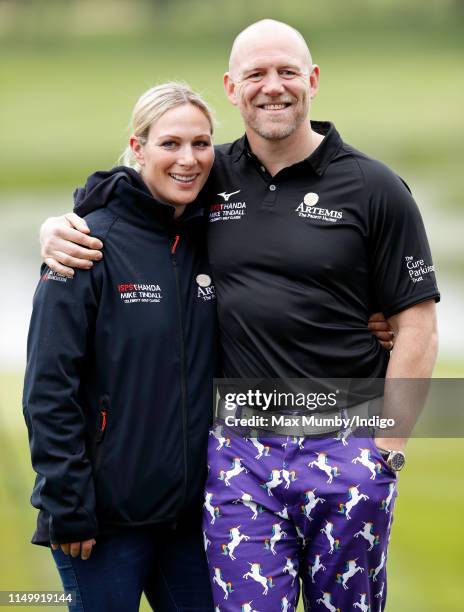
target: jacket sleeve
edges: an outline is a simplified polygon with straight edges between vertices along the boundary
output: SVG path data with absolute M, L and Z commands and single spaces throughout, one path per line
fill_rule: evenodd
M 32 464 L 38 476 L 31 500 L 32 504 L 49 515 L 49 529 L 50 541 L 58 543 L 80 541 L 94 537 L 97 529 L 94 486 L 91 465 L 86 452 L 84 407 L 79 403 L 79 392 L 81 377 L 95 325 L 98 308 L 100 288 L 95 271 L 76 271 L 74 279 L 68 279 L 43 266 L 40 280 L 34 296 L 33 309 L 28 336 L 27 363 L 23 396 L 23 410 L 28 430 Z

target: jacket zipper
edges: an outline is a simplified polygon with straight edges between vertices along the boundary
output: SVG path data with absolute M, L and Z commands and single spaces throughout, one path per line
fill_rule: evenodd
M 178 318 L 180 333 L 180 349 L 181 371 L 181 395 L 183 448 L 184 452 L 184 480 L 180 508 L 182 508 L 187 495 L 187 428 L 187 394 L 186 383 L 187 373 L 184 328 L 184 324 L 182 310 L 182 299 L 180 286 L 178 262 L 176 256 L 176 250 L 180 239 L 180 235 L 176 234 L 171 249 L 171 258 L 173 267 L 176 289 Z

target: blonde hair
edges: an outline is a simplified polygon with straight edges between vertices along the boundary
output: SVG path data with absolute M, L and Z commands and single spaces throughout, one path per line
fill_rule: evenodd
M 212 110 L 202 97 L 191 89 L 187 83 L 172 81 L 152 87 L 141 95 L 134 107 L 129 128 L 143 146 L 147 141 L 150 127 L 168 111 L 174 108 L 189 104 L 195 106 L 204 113 L 209 122 L 212 134 L 214 127 L 214 118 Z M 140 172 L 140 166 L 129 144 L 118 160 L 119 164 L 131 167 Z

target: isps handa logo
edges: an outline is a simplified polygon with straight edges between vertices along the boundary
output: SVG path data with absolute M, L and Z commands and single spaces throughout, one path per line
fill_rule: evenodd
M 318 206 L 316 206 L 319 202 L 319 195 L 313 192 L 310 192 L 304 195 L 303 201 L 299 204 L 295 210 L 301 218 L 305 218 L 330 222 L 334 223 L 343 218 L 343 212 L 336 210 L 332 210 Z
M 116 286 L 119 293 L 121 301 L 126 304 L 143 303 L 157 303 L 161 302 L 162 297 L 162 289 L 158 283 L 138 283 L 129 282 L 125 283 L 121 283 Z
M 206 301 L 216 300 L 215 292 L 215 288 L 209 275 L 205 274 L 200 274 L 196 276 L 197 290 L 197 298 Z

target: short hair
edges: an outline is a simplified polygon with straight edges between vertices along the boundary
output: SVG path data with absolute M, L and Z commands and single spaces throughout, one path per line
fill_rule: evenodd
M 195 106 L 203 113 L 209 122 L 212 135 L 214 128 L 214 118 L 213 111 L 203 98 L 185 82 L 170 81 L 153 87 L 142 94 L 136 103 L 132 112 L 130 128 L 141 144 L 146 144 L 151 125 L 160 119 L 169 110 L 188 104 Z M 130 146 L 127 146 L 119 159 L 119 163 L 133 168 L 140 172 L 140 167 Z

